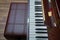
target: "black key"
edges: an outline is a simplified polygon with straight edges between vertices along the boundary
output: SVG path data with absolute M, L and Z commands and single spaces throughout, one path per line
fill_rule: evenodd
M 45 23 L 43 22 L 34 22 L 37 23 Z
M 42 9 L 42 6 L 35 6 L 35 9 Z
M 37 28 L 34 30 L 46 30 L 48 29 Z
M 40 6 L 35 6 L 35 11 L 40 12 L 38 11 L 42 11 L 42 7 Z
M 35 32 L 38 33 L 48 33 L 46 32 Z
M 35 21 L 43 21 L 43 19 L 35 19 Z
M 44 25 L 34 25 L 37 26 L 46 26 Z
M 44 15 L 41 13 L 35 13 L 35 15 Z
M 35 9 L 42 9 L 42 7 L 40 6 L 35 6 Z
M 42 16 L 34 16 L 37 17 L 44 17 Z
M 41 12 L 43 10 L 41 9 L 35 9 L 35 12 Z
M 36 36 L 36 38 L 47 38 L 49 37 L 43 36 Z
M 41 5 L 41 2 L 39 1 L 35 1 L 35 5 Z

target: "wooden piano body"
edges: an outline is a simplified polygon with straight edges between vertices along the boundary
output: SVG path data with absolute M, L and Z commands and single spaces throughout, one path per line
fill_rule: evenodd
M 60 1 L 58 0 L 49 0 L 51 1 L 49 4 L 48 0 L 43 0 L 44 11 L 45 17 L 45 23 L 48 29 L 48 39 L 51 40 L 60 40 L 60 18 L 59 13 L 60 15 L 59 11 L 60 13 Z M 50 4 L 50 6 L 48 5 Z
M 15 8 L 15 5 L 14 4 L 12 10 L 15 10 L 15 14 L 11 16 L 9 15 L 11 14 L 11 11 L 9 11 L 8 18 L 7 18 L 6 27 L 5 27 L 4 35 L 7 39 L 14 39 L 15 40 L 15 39 L 23 39 L 23 40 L 27 40 L 27 31 L 28 29 L 27 29 L 27 15 L 26 14 L 27 14 L 27 7 L 26 6 L 27 6 L 27 3 L 20 3 L 20 6 L 22 6 L 23 9 L 25 7 L 25 10 L 22 9 L 17 9 L 18 7 L 16 7 L 17 10 L 14 9 Z M 45 15 L 45 23 L 48 29 L 48 38 L 49 40 L 60 40 L 60 16 L 59 16 L 59 13 L 57 8 L 55 0 L 51 0 L 51 8 L 49 8 L 49 3 L 48 0 L 43 0 L 43 11 L 44 11 L 44 15 Z M 15 23 L 16 22 L 16 17 L 14 17 L 14 22 L 12 21 L 13 23 L 8 22 L 11 21 L 11 19 L 13 19 L 12 16 L 16 15 L 15 16 L 17 15 L 20 14 L 20 16 L 17 17 L 17 19 L 20 19 L 17 21 L 18 23 Z M 52 12 L 52 15 L 54 20 L 51 19 L 52 18 L 51 16 L 50 17 L 48 12 Z M 18 13 L 16 12 L 17 10 L 20 10 Z M 53 23 L 56 23 L 56 25 L 53 25 Z M 11 10 L 11 7 L 10 7 L 10 10 Z M 25 5 L 24 7 L 23 5 Z M 21 8 L 21 7 L 19 7 L 19 8 Z M 21 20 L 20 22 L 19 20 Z M 15 26 L 15 24 L 17 25 Z M 59 5 L 58 8 L 59 8 Z M 51 22 L 54 21 L 54 22 Z M 57 0 L 56 0 L 58 2 Z M 14 13 L 12 12 L 12 13 Z M 23 14 L 25 14 L 23 15 Z M 12 18 L 10 19 L 10 18 Z M 24 21 L 24 20 L 26 20 Z M 24 22 L 22 23 L 22 22 Z M 13 24 L 11 25 L 11 24 Z M 22 5 L 21 4 L 22 4 Z M 60 10 L 60 9 L 59 9 Z M 23 11 L 22 11 L 23 10 Z M 22 19 L 22 20 L 21 19 Z

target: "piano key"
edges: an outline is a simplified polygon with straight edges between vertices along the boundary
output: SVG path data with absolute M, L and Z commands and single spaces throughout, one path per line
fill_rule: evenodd
M 35 19 L 36 17 L 40 18 L 43 18 L 43 16 L 41 15 L 35 15 Z
M 38 6 L 35 6 L 35 11 L 39 11 L 37 12 L 42 11 L 42 7 Z
M 35 1 L 35 5 L 41 5 L 41 2 L 39 1 Z
M 29 5 L 33 5 L 35 4 L 35 2 L 34 4 L 35 0 L 29 0 Z M 35 6 L 33 6 L 33 7 L 34 7 Z
M 36 32 L 35 36 L 46 37 L 47 37 L 49 36 L 45 33 L 41 33 L 37 34 Z
M 29 35 L 33 35 L 36 34 L 35 31 L 30 30 L 29 33 Z
M 42 13 L 40 14 L 44 13 L 41 11 L 39 12 L 34 12 L 37 13 Z
M 48 33 L 46 32 L 35 32 L 38 33 Z
M 45 28 L 46 27 L 42 28 L 44 27 L 38 27 L 34 26 L 36 27 L 31 27 L 28 29 L 33 30 L 47 30 L 47 27 Z
M 39 28 L 34 29 L 37 30 L 46 30 L 48 29 Z
M 44 35 L 38 34 L 40 35 L 34 34 L 36 35 L 32 34 L 28 37 L 33 38 L 31 37 L 36 38 L 36 36 L 38 36 L 42 38 L 43 37 L 48 37 L 48 35 Z
M 34 0 L 36 1 L 40 1 L 41 3 L 41 0 Z
M 30 18 L 30 23 L 31 23 L 35 22 L 33 23 L 38 22 L 45 22 L 43 21 L 36 21 L 33 19 L 31 20 Z
M 45 24 L 44 23 L 40 23 L 30 22 L 30 25 L 35 25 L 33 26 L 38 25 L 44 25 L 45 27 Z
M 36 5 L 34 6 L 38 6 L 42 7 L 42 5 Z
M 34 22 L 38 24 L 39 23 L 43 23 L 44 25 L 44 21 L 36 21 Z
M 34 17 L 36 16 L 30 18 L 31 20 L 36 19 L 42 19 L 43 21 L 43 17 Z
M 35 24 L 35 26 L 44 26 L 46 25 L 40 24 Z
M 39 30 L 46 30 L 48 28 L 46 27 L 47 28 L 43 27 L 45 28 L 41 27 L 37 27 L 36 26 L 28 28 L 31 30 L 36 30 L 34 29 Z
M 30 19 L 30 22 L 35 22 L 35 19 Z
M 35 12 L 39 12 L 43 10 L 41 9 L 36 9 Z
M 36 38 L 49 38 L 46 36 L 36 36 Z
M 42 15 L 43 17 L 43 14 L 41 13 L 35 13 L 35 15 Z
M 35 9 L 42 9 L 42 6 L 35 6 Z
M 29 12 L 32 14 L 28 14 L 32 17 L 36 16 L 33 14 L 35 12 Z
M 34 23 L 37 25 L 46 25 L 43 23 Z
M 47 32 L 47 30 L 36 30 L 36 32 Z
M 42 26 L 38 27 L 34 26 L 37 28 L 46 29 L 48 28 L 46 26 Z
M 48 38 L 36 38 L 36 40 L 48 40 Z
M 35 23 L 45 23 L 43 22 L 36 22 L 35 20 Z
M 35 24 L 35 26 L 46 26 L 42 23 L 38 23 L 40 24 Z
M 44 25 L 44 23 L 35 23 L 36 26 L 37 24 L 40 25 Z
M 43 19 L 35 19 L 35 21 L 43 21 Z
M 34 37 L 29 37 L 29 40 L 36 40 L 36 38 Z
M 34 16 L 37 17 L 44 17 L 42 16 Z
M 45 22 L 43 21 L 34 21 L 37 22 Z
M 45 33 L 38 33 L 40 34 L 34 33 L 36 34 L 30 34 L 29 38 L 30 37 L 35 37 L 38 36 L 47 37 L 49 36 Z

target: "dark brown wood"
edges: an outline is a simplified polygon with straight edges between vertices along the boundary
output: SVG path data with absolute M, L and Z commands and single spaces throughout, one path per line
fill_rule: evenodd
M 60 21 L 59 18 L 60 20 L 59 16 L 56 3 L 55 0 L 51 0 L 52 10 L 53 15 L 57 26 L 58 28 L 60 26 L 59 21 Z
M 48 39 L 51 40 L 60 40 L 60 28 L 54 27 L 50 28 L 52 27 L 48 27 Z
M 51 20 L 49 16 L 48 17 L 49 7 L 48 0 L 43 0 L 44 11 L 45 19 L 45 23 L 47 26 L 51 26 L 51 21 L 49 20 Z
M 60 11 L 60 0 L 56 0 L 59 11 Z
M 51 5 L 50 3 L 51 7 L 51 9 L 50 11 L 48 0 L 43 0 L 44 8 L 45 13 L 44 11 L 45 15 L 45 23 L 48 29 L 48 39 L 51 40 L 60 40 L 60 20 L 57 8 L 55 0 L 51 0 Z M 53 18 L 54 16 L 54 21 L 56 24 L 56 26 L 51 26 L 54 24 L 51 24 L 51 20 L 52 22 L 51 17 L 48 16 L 48 12 L 51 11 L 52 13 Z

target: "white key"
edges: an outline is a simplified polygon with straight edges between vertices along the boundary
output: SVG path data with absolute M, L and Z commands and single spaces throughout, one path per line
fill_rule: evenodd
M 29 37 L 29 40 L 36 40 L 36 38 L 34 37 Z
M 37 13 L 44 13 L 41 11 L 39 12 L 34 12 Z
M 37 17 L 33 16 L 35 17 L 30 17 L 30 19 L 43 19 L 43 17 Z
M 34 5 L 37 6 L 43 6 L 41 5 Z
M 36 28 L 47 29 L 47 27 L 43 26 L 39 26 L 41 27 L 34 27 Z
M 49 35 L 45 33 L 38 33 L 40 34 L 35 34 L 35 36 L 42 36 L 47 37 Z
M 48 38 L 36 38 L 36 40 L 48 40 Z
M 47 32 L 47 30 L 35 30 L 38 32 Z

